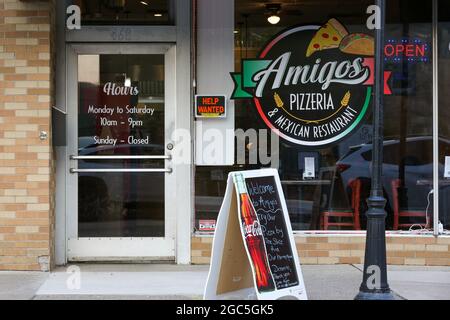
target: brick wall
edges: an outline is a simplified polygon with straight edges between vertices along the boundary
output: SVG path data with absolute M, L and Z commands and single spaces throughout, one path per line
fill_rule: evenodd
M 0 270 L 49 270 L 53 221 L 53 202 L 52 198 L 53 182 L 51 139 L 51 110 L 53 91 L 51 59 L 52 37 L 51 30 L 52 2 L 24 2 L 17 0 L 0 0 Z M 49 132 L 49 139 L 45 141 L 39 140 L 40 131 Z
M 299 235 L 295 237 L 297 248 L 302 264 L 362 264 L 364 261 L 365 239 L 365 235 L 356 235 L 352 236 L 344 235 Z M 401 235 L 388 235 L 387 240 L 387 263 L 393 265 L 411 265 L 434 266 L 450 266 L 450 237 L 444 237 Z M 209 264 L 211 255 L 212 237 L 194 237 L 192 240 L 192 260 L 194 264 Z

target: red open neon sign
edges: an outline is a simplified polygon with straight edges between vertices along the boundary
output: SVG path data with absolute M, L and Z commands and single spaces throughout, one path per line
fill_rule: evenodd
M 420 40 L 408 40 L 404 39 L 402 40 L 388 40 L 384 48 L 385 59 L 386 61 L 397 62 L 404 61 L 405 59 L 409 62 L 428 62 L 429 58 L 429 46 L 425 43 Z

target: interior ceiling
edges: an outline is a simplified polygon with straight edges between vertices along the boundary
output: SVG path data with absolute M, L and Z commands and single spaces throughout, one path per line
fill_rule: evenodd
M 368 6 L 373 4 L 375 0 L 234 0 L 236 10 L 236 23 L 242 22 L 246 19 L 242 16 L 248 16 L 247 20 L 254 26 L 267 26 L 267 17 L 269 13 L 265 6 L 268 4 L 281 4 L 281 10 L 279 14 L 282 19 L 282 25 L 307 24 L 318 24 L 323 23 L 333 17 L 344 20 L 348 23 L 357 24 L 363 23 L 365 18 L 367 17 L 366 12 Z M 167 13 L 168 5 L 168 0 L 148 0 L 144 1 L 136 0 L 73 0 L 75 4 L 79 4 L 83 10 L 83 14 L 91 16 L 122 13 L 134 15 L 139 15 L 151 13 Z M 395 20 L 402 15 L 407 15 L 410 22 L 431 18 L 431 1 L 427 0 L 389 0 L 387 3 L 387 20 Z M 440 0 L 441 9 L 440 14 L 444 12 L 443 8 L 448 9 L 450 0 Z M 222 0 L 225 1 L 234 1 L 232 0 Z M 145 5 L 141 2 L 148 3 Z
M 247 17 L 249 25 L 255 27 L 267 27 L 267 17 L 269 13 L 266 8 L 266 4 L 277 3 L 282 5 L 280 14 L 282 26 L 286 26 L 298 24 L 320 24 L 325 22 L 331 18 L 337 18 L 348 24 L 364 24 L 368 16 L 366 12 L 367 7 L 374 4 L 374 0 L 235 0 L 236 14 L 236 23 L 243 23 Z M 410 23 L 419 22 L 431 22 L 432 11 L 431 6 L 432 1 L 424 0 L 388 0 L 386 6 L 386 17 L 387 23 L 398 23 L 402 21 Z M 440 0 L 440 13 L 445 12 L 444 8 L 450 7 L 449 0 Z
M 168 6 L 168 0 L 149 0 L 145 1 L 133 0 L 75 0 L 74 2 L 78 4 L 83 8 L 83 12 L 86 14 L 111 13 L 109 12 L 118 13 L 122 13 L 141 14 L 147 12 L 159 12 L 166 13 Z
M 247 15 L 248 22 L 254 26 L 267 26 L 266 19 L 269 13 L 265 6 L 269 4 L 277 3 L 281 5 L 281 10 L 279 14 L 282 19 L 283 25 L 313 23 L 322 23 L 333 17 L 340 18 L 344 18 L 349 22 L 360 23 L 368 6 L 374 3 L 370 0 L 257 0 L 235 0 L 236 14 L 236 22 L 244 22 Z

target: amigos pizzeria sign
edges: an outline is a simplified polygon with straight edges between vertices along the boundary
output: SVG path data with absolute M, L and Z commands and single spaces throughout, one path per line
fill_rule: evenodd
M 309 147 L 324 147 L 338 142 L 355 130 L 362 122 L 368 112 L 372 96 L 374 55 L 374 38 L 365 34 L 350 34 L 344 26 L 335 19 L 331 19 L 323 26 L 300 26 L 285 31 L 277 36 L 263 49 L 258 59 L 242 60 L 242 73 L 231 73 L 236 86 L 231 99 L 252 99 L 260 116 L 269 128 L 291 143 Z

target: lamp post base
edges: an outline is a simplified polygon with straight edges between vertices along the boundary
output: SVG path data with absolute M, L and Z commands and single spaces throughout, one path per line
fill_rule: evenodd
M 362 292 L 361 290 L 355 298 L 355 300 L 403 300 L 403 299 L 396 295 L 390 290 L 386 292 Z

